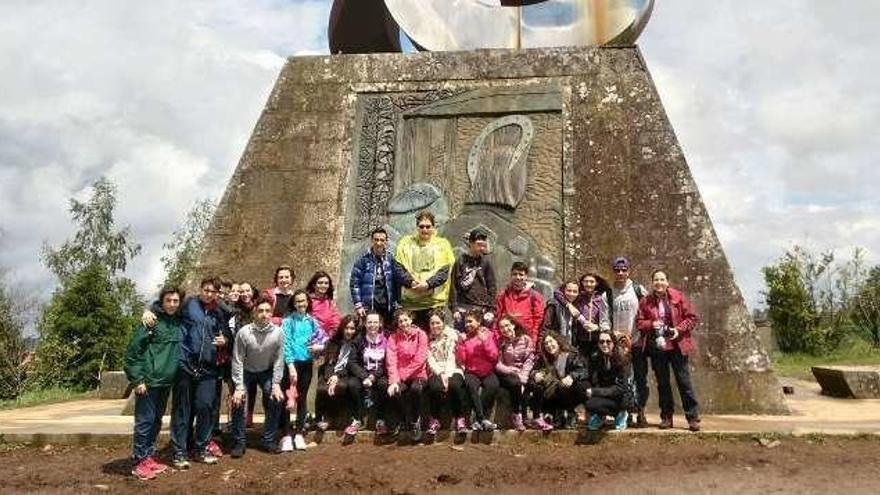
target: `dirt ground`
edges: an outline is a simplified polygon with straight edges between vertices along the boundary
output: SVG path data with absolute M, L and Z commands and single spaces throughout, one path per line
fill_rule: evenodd
M 531 443 L 521 445 L 441 444 L 412 446 L 356 444 L 319 446 L 302 453 L 270 455 L 251 448 L 243 459 L 222 458 L 217 466 L 195 464 L 187 471 L 170 471 L 149 482 L 136 481 L 129 473 L 128 446 L 40 447 L 0 446 L 0 493 L 42 492 L 47 493 L 185 493 L 242 492 L 265 493 L 294 488 L 299 493 L 495 493 L 549 493 L 561 489 L 568 493 L 713 493 L 880 493 L 880 440 L 876 437 L 850 438 L 832 437 L 784 438 L 765 446 L 754 439 L 701 436 L 645 436 L 621 435 L 607 437 L 595 445 Z

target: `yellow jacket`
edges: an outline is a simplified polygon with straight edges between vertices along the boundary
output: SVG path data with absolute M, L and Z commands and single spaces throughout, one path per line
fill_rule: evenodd
M 448 300 L 451 284 L 451 271 L 454 260 L 454 255 L 450 242 L 436 234 L 424 245 L 419 244 L 418 233 L 413 233 L 402 237 L 398 243 L 395 256 L 396 260 L 412 275 L 415 280 L 428 283 L 430 290 L 423 292 L 419 292 L 406 288 L 402 289 L 402 304 L 404 308 L 412 310 L 419 310 L 445 306 Z

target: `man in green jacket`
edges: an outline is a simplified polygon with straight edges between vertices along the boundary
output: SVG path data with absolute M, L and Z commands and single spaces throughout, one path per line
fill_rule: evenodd
M 156 314 L 156 325 L 149 327 L 140 324 L 135 330 L 126 352 L 124 369 L 129 381 L 134 387 L 136 398 L 134 432 L 133 437 L 132 474 L 142 480 L 152 479 L 168 468 L 155 459 L 155 445 L 170 392 L 176 380 L 179 363 L 179 357 L 183 328 L 178 313 L 183 294 L 179 289 L 171 287 L 161 289 L 159 297 L 161 304 L 161 311 Z

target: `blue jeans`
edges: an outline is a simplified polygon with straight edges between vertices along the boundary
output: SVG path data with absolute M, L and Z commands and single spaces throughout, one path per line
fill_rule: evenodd
M 155 454 L 155 443 L 161 428 L 161 424 L 171 387 L 148 387 L 146 394 L 136 396 L 132 459 L 136 464 L 142 460 Z
M 274 442 L 279 424 L 279 417 L 281 410 L 281 402 L 271 399 L 273 370 L 269 369 L 261 372 L 254 372 L 244 371 L 244 390 L 256 389 L 258 385 L 262 390 L 263 405 L 265 416 L 261 443 L 265 446 Z M 239 445 L 245 445 L 246 440 L 245 431 L 245 418 L 247 410 L 247 400 L 240 405 L 234 408 L 232 422 L 232 434 L 234 442 Z
M 212 417 L 214 399 L 216 392 L 216 377 L 206 376 L 195 378 L 185 372 L 181 372 L 175 387 L 172 403 L 172 443 L 175 456 L 186 456 L 190 443 L 198 455 L 204 454 L 211 436 L 213 424 Z M 189 438 L 193 420 L 195 419 L 194 439 Z

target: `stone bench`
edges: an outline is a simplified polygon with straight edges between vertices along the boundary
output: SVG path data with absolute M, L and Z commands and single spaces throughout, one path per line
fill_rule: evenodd
M 880 398 L 880 366 L 815 366 L 810 369 L 822 389 L 822 394 L 835 397 L 864 399 Z

